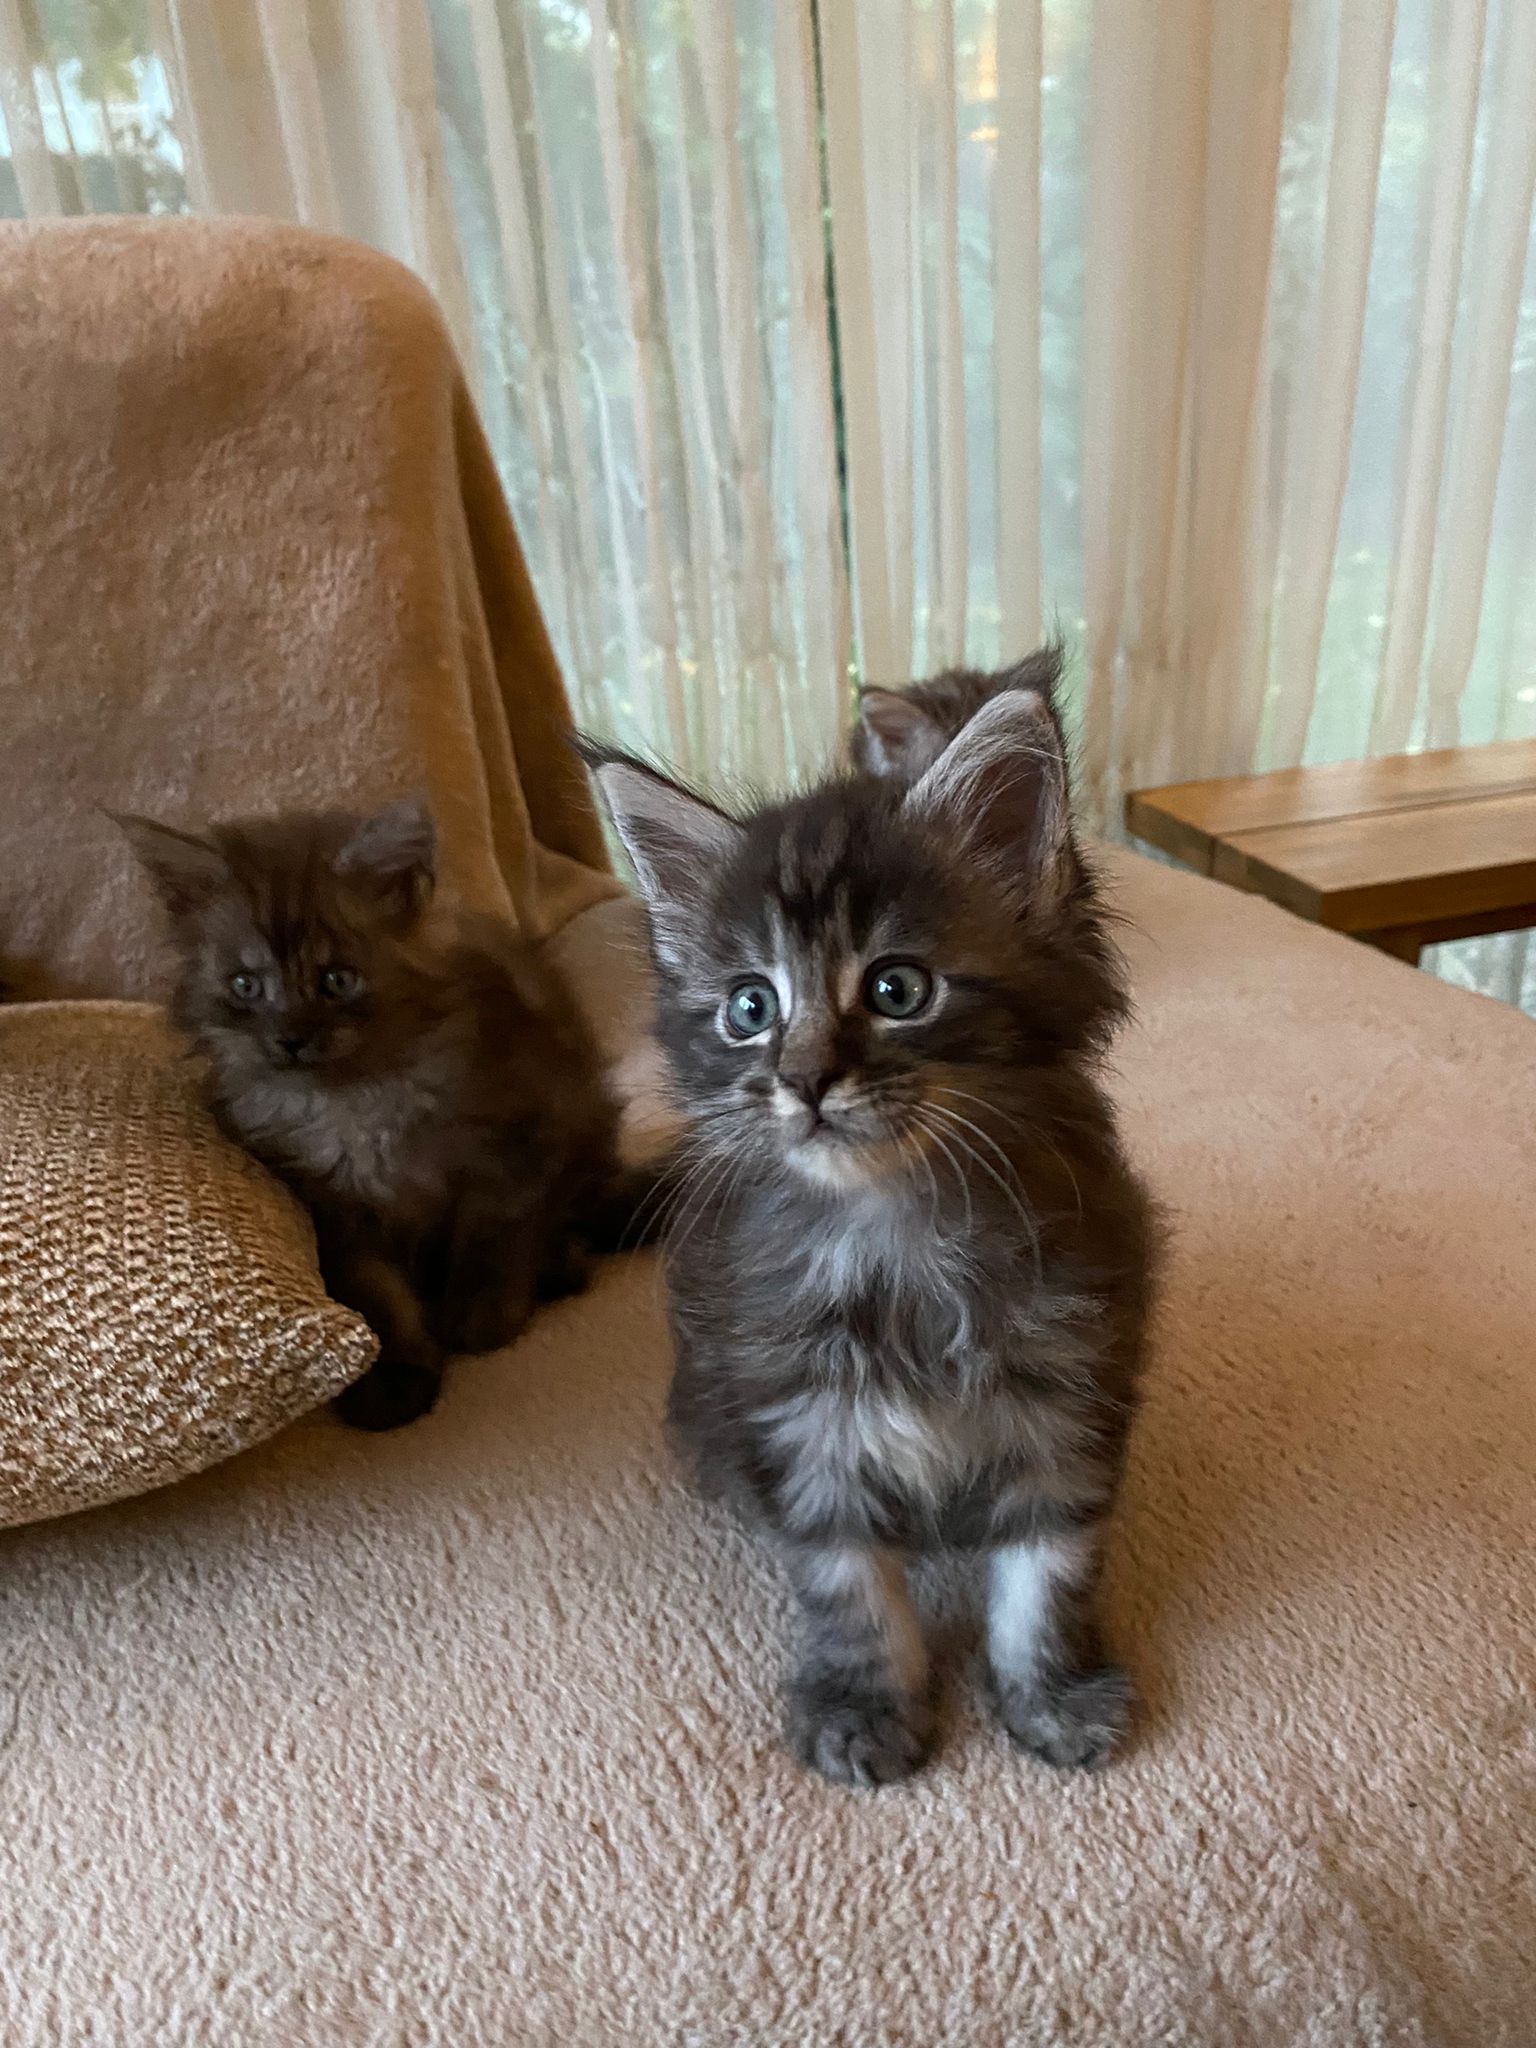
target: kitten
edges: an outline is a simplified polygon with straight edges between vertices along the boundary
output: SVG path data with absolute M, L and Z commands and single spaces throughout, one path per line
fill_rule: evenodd
M 326 1285 L 373 1326 L 382 1346 L 376 1363 L 336 1404 L 346 1422 L 375 1431 L 407 1423 L 434 1405 L 447 1353 L 495 1349 L 515 1338 L 537 1301 L 581 1286 L 587 1249 L 610 1248 L 630 1196 L 616 1166 L 617 1114 L 604 1088 L 596 1052 L 572 1003 L 513 934 L 488 918 L 445 918 L 432 910 L 436 834 L 425 806 L 405 800 L 374 816 L 294 815 L 222 824 L 197 837 L 142 818 L 119 819 L 169 911 L 180 964 L 172 1015 L 206 1060 L 213 1107 L 226 1131 L 291 1185 L 312 1210 Z
M 1151 1203 L 1125 1157 L 1094 1063 L 1128 1006 L 1094 885 L 1073 838 L 1060 730 L 1041 691 L 1014 687 L 986 700 L 910 788 L 891 776 L 846 775 L 795 799 L 735 816 L 617 750 L 585 747 L 649 902 L 660 1023 L 699 1166 L 667 1252 L 677 1359 L 670 1415 L 705 1484 L 747 1508 L 776 1538 L 803 1610 L 803 1648 L 789 1687 L 789 1734 L 797 1755 L 833 1781 L 863 1786 L 904 1778 L 924 1759 L 932 1731 L 927 1655 L 904 1579 L 912 1555 L 957 1547 L 989 1556 L 988 1654 L 995 1708 L 1016 1743 L 1054 1766 L 1098 1766 L 1126 1730 L 1132 1689 L 1101 1648 L 1092 1600 L 1136 1394 L 1157 1236 Z
M 966 722 L 990 699 L 1008 689 L 1031 692 L 1041 700 L 1060 736 L 1055 704 L 1065 654 L 1061 643 L 1051 641 L 1006 670 L 991 672 L 958 669 L 900 688 L 865 686 L 859 696 L 859 717 L 849 737 L 848 750 L 853 767 L 911 783 L 930 766 Z

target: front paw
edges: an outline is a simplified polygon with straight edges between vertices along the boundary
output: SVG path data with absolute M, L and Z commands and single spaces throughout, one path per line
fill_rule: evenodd
M 1058 1768 L 1096 1770 L 1106 1763 L 1120 1746 L 1130 1725 L 1135 1693 L 1127 1673 L 1118 1665 L 1106 1664 L 1090 1670 L 1057 1675 L 1034 1684 L 995 1680 L 996 1710 L 1005 1730 L 1019 1747 L 1040 1760 Z
M 381 1359 L 333 1401 L 334 1411 L 347 1426 L 370 1432 L 381 1432 L 399 1428 L 426 1414 L 435 1405 L 441 1386 L 441 1372 L 418 1363 Z
M 898 1782 L 912 1775 L 926 1759 L 931 1745 L 931 1715 L 925 1703 L 894 1691 L 861 1689 L 822 1676 L 795 1685 L 789 1698 L 788 1741 L 797 1759 L 833 1783 L 864 1789 Z

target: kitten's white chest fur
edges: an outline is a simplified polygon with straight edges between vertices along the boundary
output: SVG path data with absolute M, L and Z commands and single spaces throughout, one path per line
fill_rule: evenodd
M 954 1417 L 935 1415 L 932 1404 L 920 1404 L 890 1393 L 820 1388 L 805 1391 L 774 1405 L 762 1418 L 787 1470 L 782 1498 L 788 1520 L 809 1525 L 848 1518 L 872 1484 L 917 1502 L 936 1501 L 961 1479 L 969 1461 L 962 1433 L 953 1427 Z
M 822 1358 L 831 1373 L 771 1405 L 761 1416 L 786 1471 L 783 1501 L 789 1521 L 808 1525 L 847 1518 L 872 1487 L 907 1500 L 920 1510 L 952 1493 L 995 1450 L 996 1418 L 959 1398 L 926 1398 L 872 1382 L 852 1338 L 829 1343 Z M 942 1349 L 959 1364 L 973 1337 L 964 1281 L 968 1269 L 964 1244 L 934 1235 L 916 1238 L 888 1201 L 877 1196 L 848 1205 L 833 1228 L 807 1237 L 803 1266 L 793 1284 L 803 1297 L 835 1318 L 842 1302 L 862 1292 L 884 1297 L 899 1291 L 921 1295 L 943 1337 Z
M 945 1505 L 984 1475 L 1037 1491 L 1053 1490 L 1051 1475 L 1077 1474 L 1078 1433 L 1055 1402 L 1021 1394 L 1004 1361 L 1031 1358 L 1069 1372 L 1093 1346 L 1072 1322 L 1091 1307 L 1064 1293 L 1039 1298 L 1028 1266 L 991 1270 L 966 1230 L 915 1229 L 892 1205 L 875 1200 L 849 1206 L 822 1233 L 808 1232 L 801 1265 L 780 1284 L 801 1312 L 794 1386 L 767 1398 L 756 1413 L 781 1474 L 778 1500 L 790 1529 L 856 1525 L 870 1497 L 897 1504 L 917 1526 L 937 1519 Z
M 402 1188 L 418 1181 L 424 1195 L 433 1192 L 439 1177 L 431 1150 L 420 1143 L 423 1121 L 434 1113 L 435 1094 L 420 1077 L 405 1075 L 336 1086 L 305 1075 L 289 1078 L 244 1104 L 248 1139 L 271 1158 L 291 1157 L 308 1179 L 322 1180 L 334 1196 L 378 1207 L 397 1205 Z

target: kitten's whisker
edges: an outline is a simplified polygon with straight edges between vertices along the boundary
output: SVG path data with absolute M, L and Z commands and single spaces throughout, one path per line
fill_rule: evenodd
M 643 1233 L 652 1223 L 660 1227 L 661 1219 L 687 1179 L 683 1169 L 688 1163 L 691 1153 L 697 1155 L 698 1148 L 691 1134 L 684 1134 L 674 1144 L 662 1160 L 658 1161 L 656 1181 L 640 1200 L 620 1236 L 618 1249 L 622 1252 L 643 1241 Z
M 965 1156 L 991 1179 L 1017 1214 L 1031 1245 L 1037 1285 L 1043 1278 L 1043 1256 L 1038 1228 L 1020 1195 L 953 1127 L 949 1134 Z M 934 1114 L 964 1124 L 967 1120 L 931 1101 L 925 1106 Z
M 930 1227 L 937 1235 L 940 1223 L 940 1197 L 937 1181 L 931 1164 L 919 1138 L 912 1132 L 899 1130 L 894 1133 L 899 1153 L 905 1155 L 910 1154 L 922 1168 L 927 1178 L 930 1190 Z
M 947 1116 L 978 1137 L 1001 1162 L 1006 1175 L 1017 1183 L 1019 1179 L 1016 1166 L 1002 1146 L 995 1141 L 972 1120 L 952 1110 L 945 1110 L 936 1102 L 931 1105 L 941 1114 Z M 939 1093 L 947 1095 L 957 1095 L 957 1091 L 942 1088 Z
M 1028 1206 L 1029 1194 L 1017 1166 L 1004 1149 L 972 1120 L 951 1109 L 946 1109 L 934 1102 L 933 1106 L 937 1113 L 970 1132 L 983 1143 L 1002 1164 L 1004 1176 L 1017 1191 L 1018 1199 Z M 942 1093 L 957 1094 L 955 1090 L 941 1090 Z M 973 1097 L 965 1097 L 969 1100 L 978 1100 Z
M 658 1231 L 658 1244 L 669 1250 L 692 1214 L 697 1196 L 723 1169 L 719 1159 L 705 1159 L 679 1185 L 675 1198 L 669 1205 Z
M 648 1226 L 656 1222 L 675 1190 L 676 1180 L 668 1176 L 649 1189 L 631 1214 L 618 1238 L 617 1250 L 622 1254 L 643 1244 Z
M 1045 1131 L 1035 1126 L 1028 1135 L 1038 1138 L 1052 1153 L 1062 1168 L 1073 1190 L 1076 1220 L 1080 1225 L 1084 1219 L 1084 1204 L 1080 1184 L 1070 1162 L 1061 1149 Z
M 922 1107 L 914 1111 L 915 1120 L 941 1150 L 952 1170 L 966 1201 L 966 1227 L 968 1236 L 974 1233 L 975 1221 L 971 1193 L 967 1177 L 962 1166 L 951 1149 L 939 1126 L 929 1121 Z
M 1061 1166 L 1073 1190 L 1077 1220 L 1080 1224 L 1085 1216 L 1081 1187 L 1069 1160 L 1047 1131 L 1041 1126 L 1007 1114 L 996 1106 L 967 1091 L 946 1084 L 939 1090 L 944 1095 L 967 1102 L 999 1118 L 1005 1127 L 1017 1132 L 1026 1142 L 1038 1142 L 1049 1150 Z
M 667 1248 L 689 1229 L 707 1202 L 730 1185 L 725 1176 L 739 1164 L 744 1171 L 751 1157 L 742 1153 L 739 1144 L 731 1141 L 718 1148 L 709 1139 L 710 1126 L 718 1127 L 728 1141 L 736 1139 L 735 1119 L 727 1114 L 697 1114 L 679 1144 L 686 1147 L 694 1162 L 693 1170 L 679 1179 L 658 1233 L 658 1243 Z
M 653 1219 L 656 1226 L 656 1242 L 663 1241 L 672 1219 L 712 1162 L 713 1156 L 690 1141 L 687 1149 L 674 1154 L 678 1168 L 660 1190 Z
M 1002 1164 L 1006 1178 L 1012 1182 L 1022 1200 L 1028 1205 L 1029 1193 L 1016 1164 L 1001 1145 L 997 1143 L 973 1121 L 950 1109 L 945 1109 L 935 1102 L 934 1107 L 938 1113 L 961 1125 L 984 1143 Z M 1031 1128 L 1018 1123 L 1016 1127 L 1025 1138 L 1039 1137 L 1055 1152 L 1071 1178 L 1076 1192 L 1075 1177 L 1049 1138 Z M 984 1110 L 988 1105 L 962 1091 L 943 1089 L 942 1093 L 979 1103 Z M 1078 1201 L 1081 1214 L 1081 1199 L 1079 1191 Z
M 689 1232 L 737 1164 L 738 1156 L 725 1151 L 715 1158 L 713 1173 L 703 1167 L 689 1182 L 689 1199 L 668 1221 L 662 1241 L 670 1252 L 677 1238 Z

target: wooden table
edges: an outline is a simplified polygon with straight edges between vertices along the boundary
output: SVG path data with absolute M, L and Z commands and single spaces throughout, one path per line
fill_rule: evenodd
M 1425 944 L 1536 926 L 1536 740 L 1396 756 L 1136 791 L 1126 797 L 1126 824 L 1132 833 L 1201 871 L 1416 963 Z

